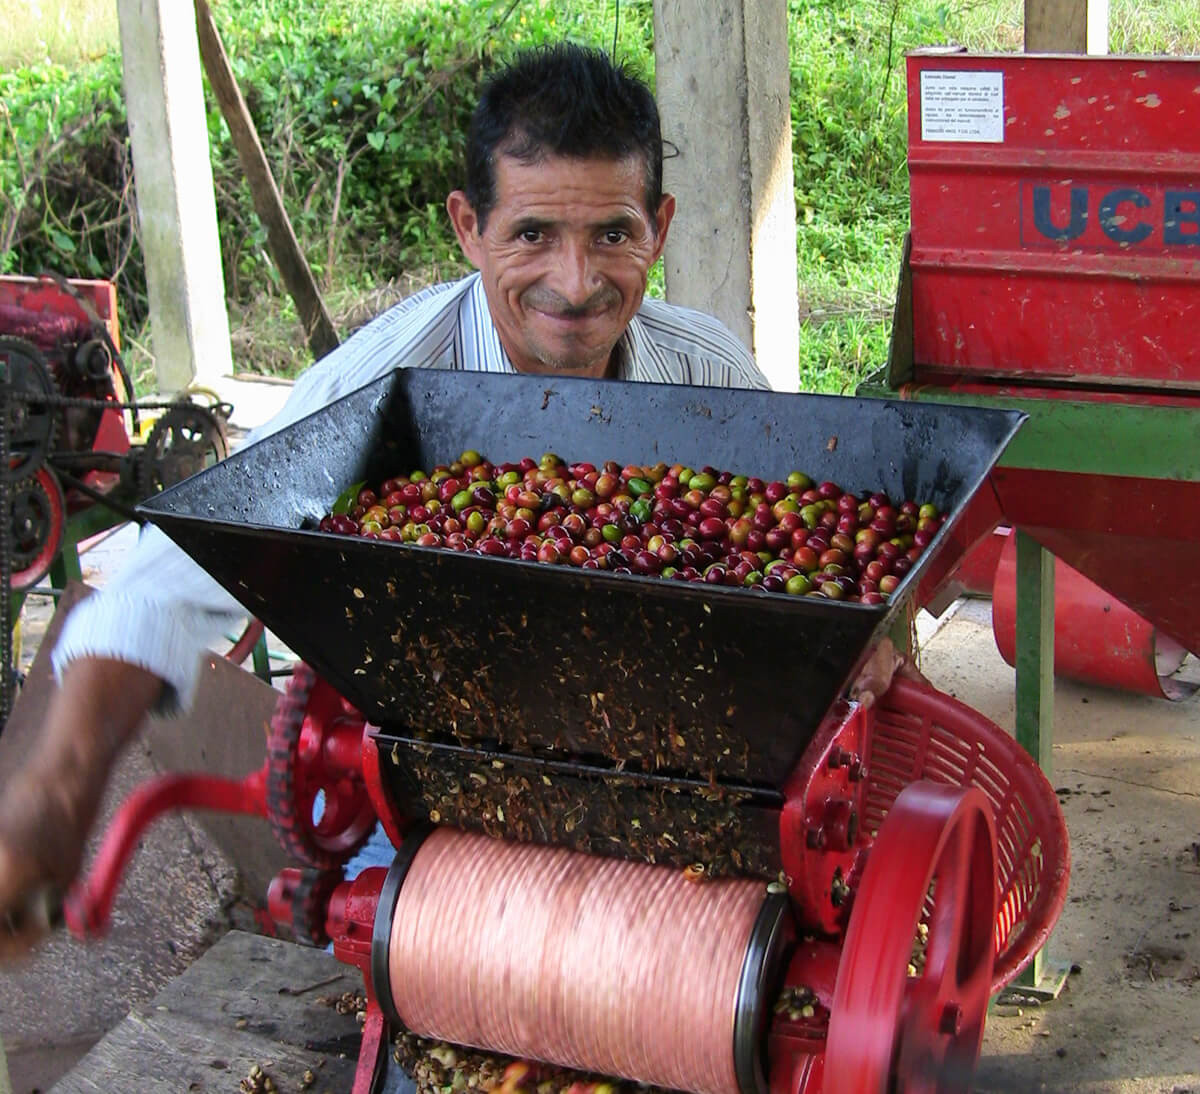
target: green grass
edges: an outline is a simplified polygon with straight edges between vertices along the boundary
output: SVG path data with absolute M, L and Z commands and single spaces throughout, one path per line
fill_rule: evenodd
M 6 29 L 0 45 L 0 71 L 42 63 L 47 61 L 72 66 L 120 48 L 116 0 L 0 0 L 0 25 Z

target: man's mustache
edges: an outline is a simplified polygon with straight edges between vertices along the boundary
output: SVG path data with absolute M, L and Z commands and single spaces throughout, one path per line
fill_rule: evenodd
M 524 301 L 526 305 L 538 311 L 558 317 L 567 319 L 584 318 L 595 313 L 605 311 L 619 301 L 619 294 L 610 286 L 605 286 L 581 304 L 576 305 L 550 290 L 542 289 L 531 289 L 525 294 Z

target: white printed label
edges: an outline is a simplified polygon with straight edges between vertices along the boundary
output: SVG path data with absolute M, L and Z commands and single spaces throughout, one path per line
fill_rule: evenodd
M 921 140 L 991 143 L 1002 143 L 1004 139 L 1003 98 L 1003 72 L 925 70 L 920 75 Z

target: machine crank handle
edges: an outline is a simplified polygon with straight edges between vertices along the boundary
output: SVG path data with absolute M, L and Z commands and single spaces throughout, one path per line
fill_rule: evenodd
M 78 939 L 98 938 L 107 932 L 113 902 L 124 870 L 146 828 L 163 813 L 175 809 L 202 809 L 231 814 L 266 816 L 266 765 L 240 780 L 195 774 L 167 774 L 147 782 L 135 790 L 120 807 L 111 823 L 87 878 L 71 885 L 62 904 L 63 917 L 69 930 Z

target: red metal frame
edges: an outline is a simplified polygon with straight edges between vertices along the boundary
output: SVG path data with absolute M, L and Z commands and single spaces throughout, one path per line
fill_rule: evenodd
M 789 888 L 798 920 L 831 937 L 844 931 L 849 912 L 848 894 L 858 878 L 867 845 L 859 836 L 869 719 L 866 707 L 841 701 L 827 715 L 784 788 L 785 802 L 780 815 L 780 842 L 783 872 L 789 879 Z
M 1057 676 L 1099 686 L 1137 692 L 1159 698 L 1184 699 L 1194 693 L 1197 688 L 1170 681 L 1169 676 L 1182 660 L 1182 649 L 1169 651 L 1180 654 L 1176 659 L 1163 656 L 1173 644 L 1156 627 L 1112 595 L 1057 558 L 1054 582 L 1055 606 L 1054 667 Z M 1007 537 L 998 558 L 992 593 L 992 626 L 999 652 L 1009 665 L 1016 665 L 1016 537 Z
M 1200 482 L 1183 482 L 1112 475 L 1076 475 L 1064 472 L 1018 468 L 997 468 L 992 474 L 1007 517 L 1066 563 L 1115 595 L 1137 613 L 1151 621 L 1187 649 L 1200 651 L 1200 614 L 1195 609 L 1200 588 Z

